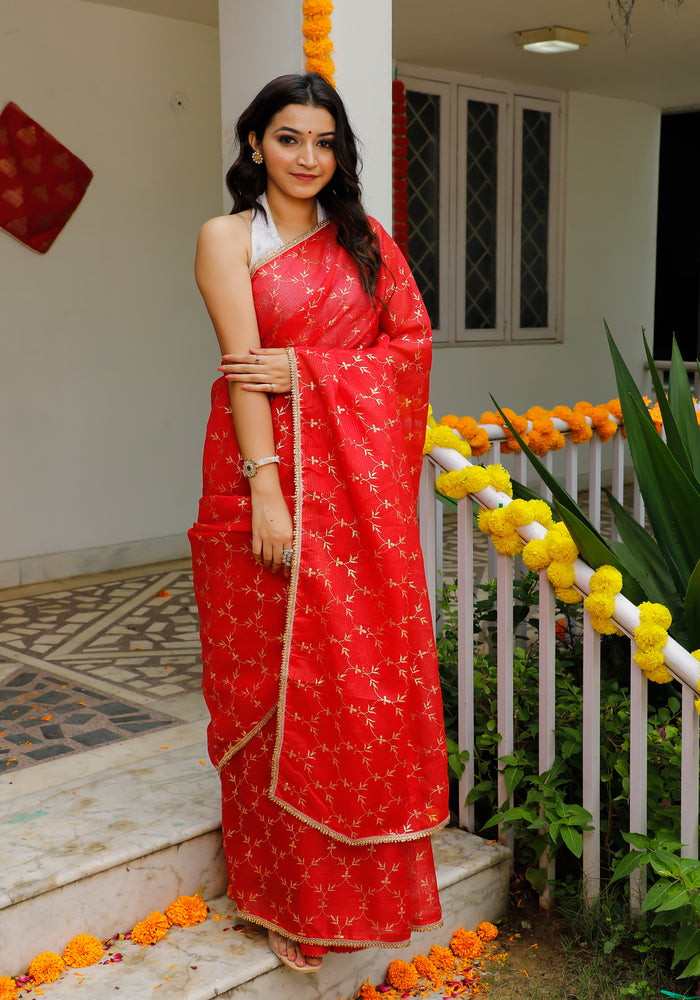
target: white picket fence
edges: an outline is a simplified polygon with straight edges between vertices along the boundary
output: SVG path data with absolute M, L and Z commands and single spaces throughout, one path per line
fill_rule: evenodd
M 459 748 L 470 753 L 459 787 L 461 825 L 474 833 L 474 808 L 464 802 L 474 783 L 474 541 L 473 504 L 493 509 L 511 502 L 508 496 L 490 487 L 457 502 L 457 582 L 459 709 Z M 590 903 L 600 891 L 600 764 L 601 672 L 600 637 L 583 611 L 583 783 L 581 805 L 593 815 L 592 830 L 584 833 L 583 860 L 585 895 Z M 698 858 L 699 764 L 699 718 L 694 703 L 699 693 L 699 662 L 671 638 L 663 651 L 666 665 L 682 689 L 681 827 L 678 832 L 684 856 Z M 640 620 L 637 607 L 618 594 L 613 617 L 620 630 L 630 639 L 630 767 L 629 832 L 647 833 L 647 679 L 632 658 L 636 647 L 632 635 Z M 514 559 L 497 553 L 488 542 L 497 582 L 497 722 L 502 757 L 514 752 L 513 626 Z M 544 570 L 539 575 L 539 773 L 550 770 L 555 760 L 556 702 L 555 595 Z M 441 586 L 442 505 L 434 494 L 435 480 L 441 471 L 454 471 L 471 464 L 454 450 L 435 447 L 424 461 L 419 504 L 421 539 L 429 585 L 434 621 L 436 611 L 435 590 Z M 577 496 L 579 449 L 588 447 L 589 517 L 599 526 L 602 458 L 601 441 L 594 435 L 587 446 L 566 442 L 565 483 L 568 493 Z M 622 503 L 626 446 L 620 433 L 612 437 L 612 491 Z M 594 570 L 580 559 L 575 562 L 575 585 L 585 597 Z M 645 887 L 644 876 L 638 871 L 631 878 L 631 902 L 636 910 L 641 906 Z M 499 461 L 497 447 L 503 435 L 501 427 L 488 427 L 493 449 L 481 460 L 485 464 Z M 518 529 L 525 540 L 544 537 L 546 530 L 536 523 Z M 514 479 L 527 481 L 525 456 L 515 456 Z M 644 513 L 639 490 L 635 489 L 635 516 L 642 522 Z M 498 804 L 508 799 L 502 774 L 498 778 Z M 553 863 L 543 856 L 541 864 L 548 868 L 550 879 L 554 874 Z M 501 840 L 511 843 L 507 832 L 501 831 Z M 551 467 L 551 455 L 545 463 Z

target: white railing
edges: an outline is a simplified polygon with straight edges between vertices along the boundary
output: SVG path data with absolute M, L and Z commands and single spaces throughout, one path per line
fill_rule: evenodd
M 474 783 L 474 646 L 473 623 L 474 597 L 474 503 L 493 509 L 511 502 L 507 495 L 490 487 L 457 502 L 457 584 L 459 697 L 458 740 L 460 749 L 470 751 L 459 789 L 460 824 L 474 833 L 474 807 L 464 803 Z M 583 834 L 583 864 L 586 899 L 593 901 L 600 889 L 600 681 L 601 675 L 600 638 L 584 609 L 583 613 L 583 781 L 581 805 L 591 813 L 593 829 Z M 698 858 L 699 764 L 699 718 L 694 703 L 699 694 L 698 661 L 671 638 L 663 650 L 667 667 L 682 687 L 681 839 L 684 856 Z M 630 639 L 630 766 L 629 832 L 647 834 L 647 679 L 632 658 L 635 651 L 634 630 L 639 624 L 639 610 L 621 595 L 617 595 L 613 617 L 620 630 Z M 501 737 L 500 756 L 511 754 L 514 748 L 513 627 L 513 597 L 514 559 L 496 552 L 490 542 L 497 582 L 497 727 Z M 544 570 L 539 575 L 539 772 L 549 771 L 555 762 L 556 702 L 555 595 Z M 435 480 L 440 471 L 454 471 L 471 464 L 454 450 L 435 447 L 424 461 L 419 506 L 421 533 L 427 580 L 438 585 L 442 548 L 442 504 L 435 497 Z M 600 443 L 594 436 L 591 449 L 589 489 L 600 488 Z M 588 594 L 592 568 L 579 559 L 575 564 L 575 585 L 584 596 Z M 617 496 L 622 501 L 624 451 L 621 435 L 615 435 L 612 446 L 622 453 L 613 462 L 614 476 L 619 477 Z M 631 877 L 631 898 L 634 909 L 640 908 L 645 889 L 644 876 L 639 870 Z M 576 496 L 575 453 L 565 456 L 568 491 Z M 545 528 L 536 523 L 517 529 L 526 541 L 546 535 Z M 508 797 L 502 774 L 498 779 L 498 805 L 505 803 Z M 544 855 L 541 862 L 553 877 L 553 866 Z M 429 585 L 435 621 L 435 587 Z M 482 458 L 483 464 L 499 460 L 491 453 Z M 516 455 L 515 479 L 523 468 Z M 511 843 L 507 832 L 501 832 L 502 842 Z

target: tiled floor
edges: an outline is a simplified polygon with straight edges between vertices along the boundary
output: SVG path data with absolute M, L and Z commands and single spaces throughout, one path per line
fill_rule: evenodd
M 136 570 L 133 577 L 112 579 L 26 596 L 21 591 L 0 602 L 0 769 L 17 769 L 165 728 L 182 720 L 166 713 L 173 699 L 200 691 L 201 669 L 198 623 L 190 569 L 179 564 L 171 570 L 143 573 Z

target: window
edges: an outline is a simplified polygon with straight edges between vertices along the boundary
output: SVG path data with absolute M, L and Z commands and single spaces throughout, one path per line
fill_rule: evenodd
M 436 343 L 546 341 L 559 339 L 559 301 L 560 95 L 550 92 L 528 92 L 507 83 L 473 86 L 467 78 L 441 73 L 441 80 L 422 77 L 430 71 L 399 69 L 407 90 L 409 255 L 410 263 L 430 315 Z

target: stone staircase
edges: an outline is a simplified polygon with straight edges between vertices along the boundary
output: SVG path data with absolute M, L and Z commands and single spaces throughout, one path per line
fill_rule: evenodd
M 61 952 L 68 939 L 83 931 L 105 940 L 130 929 L 154 909 L 162 909 L 178 895 L 197 892 L 208 901 L 211 916 L 197 928 L 174 929 L 152 949 L 120 941 L 111 951 L 122 953 L 121 961 L 70 971 L 40 991 L 50 1000 L 100 1000 L 118 990 L 122 1000 L 142 1000 L 157 989 L 159 1000 L 208 1000 L 214 996 L 256 1000 L 270 997 L 331 999 L 352 997 L 365 978 L 382 981 L 391 958 L 409 958 L 435 943 L 447 944 L 454 929 L 496 919 L 504 910 L 508 890 L 510 859 L 507 849 L 455 829 L 444 830 L 433 842 L 445 925 L 440 931 L 414 935 L 411 945 L 400 951 L 377 949 L 327 957 L 321 973 L 302 977 L 283 967 L 267 948 L 266 935 L 237 920 L 234 904 L 225 896 L 227 878 L 221 849 L 218 776 L 207 761 L 203 722 L 198 720 L 121 744 L 118 757 L 107 747 L 70 758 L 70 768 L 58 761 L 7 776 L 0 793 L 0 976 L 24 973 L 34 956 L 45 949 Z

